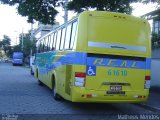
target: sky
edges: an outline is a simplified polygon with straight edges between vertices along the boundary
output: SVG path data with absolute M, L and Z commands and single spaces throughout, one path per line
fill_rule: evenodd
M 27 33 L 31 28 L 31 24 L 27 23 L 27 18 L 17 14 L 17 11 L 15 6 L 11 6 L 5 5 L 0 4 L 0 41 L 3 37 L 3 35 L 6 35 L 10 37 L 12 41 L 11 43 L 12 45 L 17 44 L 18 40 L 19 34 L 23 32 L 23 33 Z M 132 4 L 133 10 L 134 8 L 132 15 L 136 16 L 140 16 L 149 12 L 155 10 L 156 6 L 155 4 L 149 4 L 145 5 L 137 3 L 133 3 L 135 4 Z M 62 13 L 56 17 L 58 22 L 63 23 L 63 17 L 62 19 L 63 13 Z M 71 16 L 73 13 L 69 13 L 69 19 L 73 17 Z M 34 24 L 33 27 L 36 28 L 37 28 L 37 24 Z M 58 10 L 61 11 L 61 9 Z
M 148 4 L 137 3 L 133 3 L 130 5 L 134 8 L 133 9 L 132 15 L 137 16 L 141 16 L 147 13 L 156 9 L 157 8 L 157 4 L 150 3 Z
M 31 28 L 31 23 L 30 25 L 27 21 L 27 18 L 17 14 L 16 6 L 12 6 L 4 5 L 0 4 L 0 41 L 3 37 L 3 35 L 7 35 L 8 36 L 12 39 L 12 43 L 10 44 L 17 44 L 15 43 L 19 41 L 18 40 L 19 34 L 23 32 L 23 33 L 27 33 Z

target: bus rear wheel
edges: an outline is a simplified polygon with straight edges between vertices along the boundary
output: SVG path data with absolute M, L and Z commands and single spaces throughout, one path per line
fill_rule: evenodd
M 43 86 L 43 84 L 39 79 L 38 81 L 38 85 Z
M 61 97 L 57 94 L 56 89 L 55 83 L 54 82 L 52 90 L 53 98 L 57 101 L 61 100 Z
M 34 73 L 31 67 L 30 74 L 33 75 L 34 75 Z

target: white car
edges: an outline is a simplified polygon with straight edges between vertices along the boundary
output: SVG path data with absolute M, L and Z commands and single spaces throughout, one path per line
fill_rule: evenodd
M 6 63 L 10 62 L 9 61 L 8 58 L 5 58 L 4 61 Z

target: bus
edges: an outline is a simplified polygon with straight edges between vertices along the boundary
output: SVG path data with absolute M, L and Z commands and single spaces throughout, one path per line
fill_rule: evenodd
M 21 52 L 15 52 L 13 53 L 12 62 L 13 66 L 16 65 L 23 65 L 23 58 L 24 60 L 23 53 Z
M 123 102 L 127 103 L 136 103 L 148 101 L 147 100 L 149 93 L 151 74 L 150 70 L 151 68 L 151 51 L 150 28 L 149 24 L 146 20 L 132 16 L 120 13 L 113 12 L 95 11 L 85 11 L 80 14 L 75 18 L 60 26 L 43 37 L 38 40 L 37 44 L 37 51 L 35 61 L 36 66 L 35 71 L 35 77 L 37 78 L 40 85 L 44 84 L 52 90 L 53 96 L 55 100 L 59 100 L 62 98 L 74 102 L 91 102 L 114 103 L 119 103 Z

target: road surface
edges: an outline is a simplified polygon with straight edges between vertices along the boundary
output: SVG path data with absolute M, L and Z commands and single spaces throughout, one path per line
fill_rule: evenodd
M 98 104 L 94 103 L 90 104 L 86 103 L 72 103 L 68 101 L 63 100 L 58 102 L 53 99 L 52 94 L 52 93 L 47 87 L 43 86 L 39 86 L 36 79 L 32 76 L 30 74 L 30 69 L 26 67 L 22 66 L 12 66 L 11 63 L 0 63 L 0 114 L 10 114 L 37 115 L 47 116 L 49 114 L 53 117 L 55 117 L 55 115 L 60 115 L 56 117 L 62 117 L 60 118 L 66 119 L 66 115 L 69 115 L 71 120 L 71 118 L 76 119 L 74 117 L 78 118 L 91 119 L 108 119 L 106 118 L 113 119 L 120 119 L 117 117 L 124 117 L 118 115 L 138 115 L 138 117 L 140 117 L 139 115 L 148 114 L 150 115 L 159 113 L 160 112 L 140 105 L 124 103 L 118 104 Z M 160 114 L 158 117 L 159 117 L 160 120 Z M 48 119 L 52 117 L 47 118 Z M 137 116 L 132 116 L 135 117 Z

